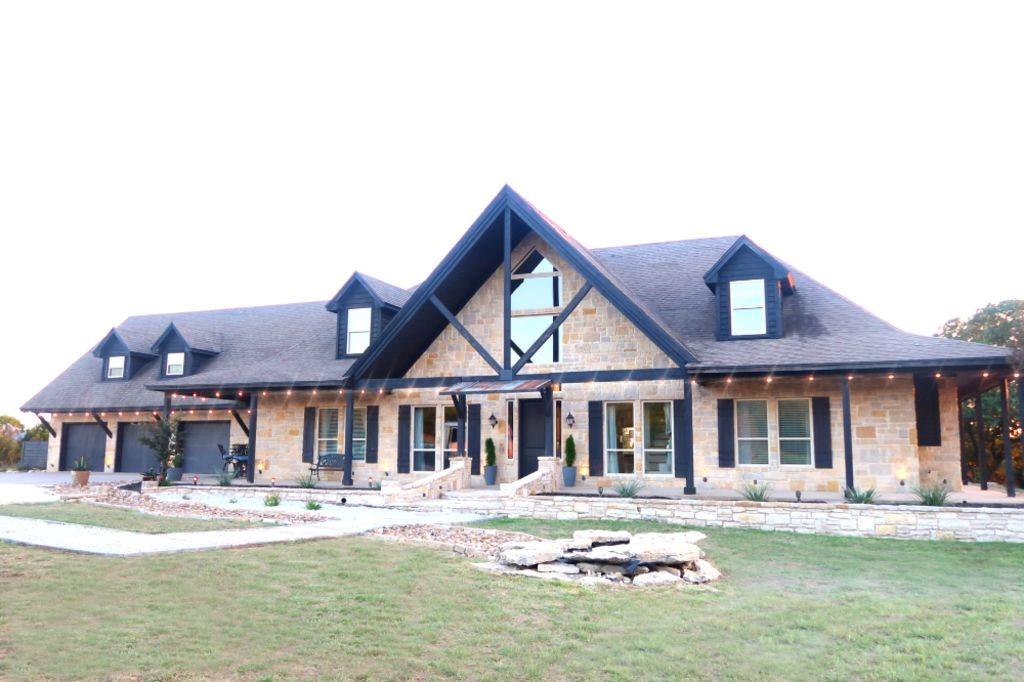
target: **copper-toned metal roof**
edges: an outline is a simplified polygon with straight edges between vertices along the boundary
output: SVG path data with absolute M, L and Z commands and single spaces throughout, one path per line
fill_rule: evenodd
M 550 385 L 552 381 L 544 379 L 532 379 L 528 380 L 504 380 L 460 382 L 440 391 L 442 395 L 468 394 L 538 392 Z

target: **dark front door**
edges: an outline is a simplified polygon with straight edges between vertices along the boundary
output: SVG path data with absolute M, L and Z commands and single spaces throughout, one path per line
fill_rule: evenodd
M 104 468 L 106 441 L 106 434 L 99 424 L 76 423 L 65 424 L 62 430 L 61 457 L 61 469 L 66 470 L 70 469 L 73 463 L 84 456 L 90 471 L 103 472 Z
M 144 473 L 152 469 L 158 469 L 158 463 L 156 453 L 150 448 L 140 442 L 140 438 L 146 433 L 143 423 L 123 423 L 119 424 L 117 471 Z
M 545 423 L 544 404 L 543 400 L 519 400 L 519 478 L 521 478 L 538 470 L 538 458 L 546 455 L 545 448 Z
M 183 422 L 182 427 L 184 442 L 184 472 L 195 474 L 206 474 L 217 473 L 223 470 L 224 461 L 218 445 L 223 447 L 225 451 L 229 451 L 230 431 L 230 421 L 218 422 Z

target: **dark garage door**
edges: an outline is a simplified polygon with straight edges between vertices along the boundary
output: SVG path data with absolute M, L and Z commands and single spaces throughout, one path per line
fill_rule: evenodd
M 188 473 L 199 474 L 217 473 L 223 470 L 223 458 L 218 448 L 218 444 L 223 446 L 227 450 L 229 446 L 230 432 L 230 422 L 221 422 L 186 422 L 182 423 L 184 436 L 184 471 Z
M 119 428 L 119 453 L 117 471 L 144 473 L 150 470 L 158 468 L 157 458 L 154 451 L 139 441 L 145 432 L 143 424 L 139 423 L 120 423 Z
M 65 424 L 62 429 L 61 458 L 61 470 L 70 470 L 72 463 L 84 456 L 91 471 L 104 472 L 104 465 L 106 442 L 106 434 L 99 424 Z

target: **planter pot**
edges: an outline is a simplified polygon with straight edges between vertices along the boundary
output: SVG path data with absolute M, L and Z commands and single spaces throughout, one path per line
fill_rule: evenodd
M 83 487 L 87 486 L 90 476 L 91 471 L 72 471 L 73 484 L 76 486 Z
M 168 467 L 166 474 L 166 480 L 172 482 L 180 482 L 182 477 L 183 471 L 183 467 Z
M 497 466 L 484 466 L 484 477 L 486 485 L 494 485 L 496 481 L 497 473 Z
M 574 487 L 576 480 L 576 466 L 569 467 L 567 466 L 562 468 L 563 482 L 565 487 Z

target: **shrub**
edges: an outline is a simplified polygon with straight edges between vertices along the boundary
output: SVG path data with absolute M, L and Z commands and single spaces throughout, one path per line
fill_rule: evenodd
M 90 471 L 88 464 L 86 460 L 83 456 L 73 462 L 71 467 L 73 471 Z
M 496 466 L 496 451 L 495 444 L 492 438 L 488 437 L 485 442 L 485 466 Z
M 183 453 L 179 452 L 175 452 L 171 457 L 171 466 L 175 468 L 182 468 L 184 461 Z
M 768 501 L 768 495 L 771 487 L 766 483 L 759 484 L 754 482 L 743 485 L 740 491 L 743 498 L 749 501 L 764 502 Z
M 321 509 L 322 505 L 318 502 L 314 500 L 308 500 L 305 506 L 307 510 L 316 511 Z
M 574 467 L 576 456 L 576 447 L 573 435 L 569 435 L 565 442 L 564 459 L 564 466 L 569 467 Z
M 844 492 L 844 496 L 847 501 L 853 504 L 875 504 L 876 492 L 875 488 L 864 490 L 854 488 L 847 488 Z
M 619 497 L 628 498 L 635 497 L 644 486 L 637 477 L 618 481 L 614 485 L 614 490 Z
M 318 482 L 312 473 L 305 474 L 307 475 L 299 476 L 296 480 L 297 487 L 310 489 L 315 488 Z
M 233 485 L 234 476 L 234 472 L 223 471 L 217 475 L 218 484 L 225 487 Z
M 279 495 L 275 493 L 267 495 L 264 499 L 264 505 L 268 507 L 274 507 L 279 506 L 280 502 Z
M 919 505 L 930 506 L 945 506 L 949 503 L 950 488 L 944 483 L 938 483 L 925 486 L 916 486 L 913 492 L 917 497 Z

